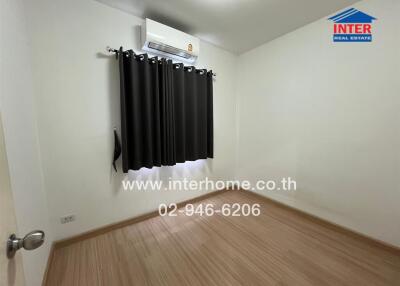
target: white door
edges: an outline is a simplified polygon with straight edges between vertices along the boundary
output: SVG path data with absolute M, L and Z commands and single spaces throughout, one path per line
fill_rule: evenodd
M 13 259 L 8 259 L 6 253 L 6 242 L 9 236 L 14 233 L 17 233 L 16 221 L 14 209 L 14 205 L 10 182 L 8 165 L 6 153 L 5 144 L 1 114 L 0 115 L 0 286 L 21 286 L 25 285 L 23 270 L 21 252 L 17 253 Z

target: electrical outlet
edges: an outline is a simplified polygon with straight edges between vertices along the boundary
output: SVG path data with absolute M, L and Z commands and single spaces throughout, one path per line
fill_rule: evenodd
M 64 216 L 60 218 L 61 224 L 64 224 L 69 223 L 75 221 L 75 215 L 66 215 L 68 216 Z

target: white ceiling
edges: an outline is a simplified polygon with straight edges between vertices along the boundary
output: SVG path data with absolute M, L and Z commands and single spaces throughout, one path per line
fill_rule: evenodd
M 354 3 L 359 0 L 146 0 L 96 0 L 105 4 L 143 18 L 149 18 L 198 37 L 206 41 L 238 54 L 249 50 L 314 21 L 329 15 Z

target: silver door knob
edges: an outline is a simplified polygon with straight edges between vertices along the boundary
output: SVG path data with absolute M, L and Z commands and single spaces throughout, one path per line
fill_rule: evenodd
M 23 238 L 17 238 L 15 234 L 12 234 L 7 241 L 7 257 L 10 259 L 14 257 L 17 250 L 21 248 L 23 248 L 27 250 L 32 250 L 37 248 L 41 246 L 44 242 L 45 238 L 45 234 L 43 231 L 37 230 L 29 233 Z

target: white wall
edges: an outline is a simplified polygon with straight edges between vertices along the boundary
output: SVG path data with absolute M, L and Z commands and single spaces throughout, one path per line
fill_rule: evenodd
M 36 119 L 32 87 L 32 77 L 31 64 L 29 55 L 30 51 L 27 41 L 27 36 L 25 16 L 22 0 L 1 0 L 0 18 L 1 22 L 1 38 L 0 42 L 1 52 L 1 63 L 0 106 L 3 123 L 7 155 L 9 166 L 11 185 L 13 193 L 18 228 L 17 235 L 22 236 L 35 229 L 45 230 L 46 236 L 46 243 L 37 250 L 29 252 L 22 250 L 26 285 L 41 285 L 43 275 L 52 239 L 52 235 L 49 226 L 47 203 L 45 194 L 37 133 Z
M 38 1 L 26 1 L 29 12 L 28 19 L 33 50 L 35 93 L 46 188 L 48 197 L 51 223 L 56 239 L 60 239 L 111 223 L 136 216 L 157 209 L 159 203 L 179 201 L 198 196 L 201 192 L 138 193 L 122 192 L 119 187 L 123 178 L 121 172 L 117 175 L 111 171 L 111 160 L 113 152 L 113 126 L 119 126 L 119 80 L 118 67 L 115 58 L 103 54 L 107 45 L 117 48 L 121 45 L 126 49 L 131 48 L 138 50 L 138 27 L 144 20 L 90 0 L 42 0 Z M 237 57 L 202 41 L 198 66 L 214 70 L 219 74 L 214 84 L 215 148 L 215 159 L 182 164 L 173 168 L 165 167 L 131 173 L 129 177 L 139 179 L 152 178 L 187 177 L 200 179 L 205 177 L 226 179 L 234 177 L 235 155 L 235 87 L 234 83 L 236 62 Z M 59 217 L 75 213 L 77 220 L 71 224 L 60 225 Z
M 400 31 L 399 18 L 400 2 L 393 0 L 374 0 L 360 2 L 353 6 L 379 19 L 374 25 L 374 43 L 332 43 L 333 24 L 325 18 L 244 54 L 239 58 L 240 82 L 238 86 L 239 102 L 238 166 L 237 171 L 238 177 L 255 181 L 259 179 L 276 179 L 289 176 L 297 180 L 298 190 L 292 193 L 276 192 L 263 194 L 285 203 L 378 239 L 400 246 L 400 186 L 399 182 L 400 170 Z

